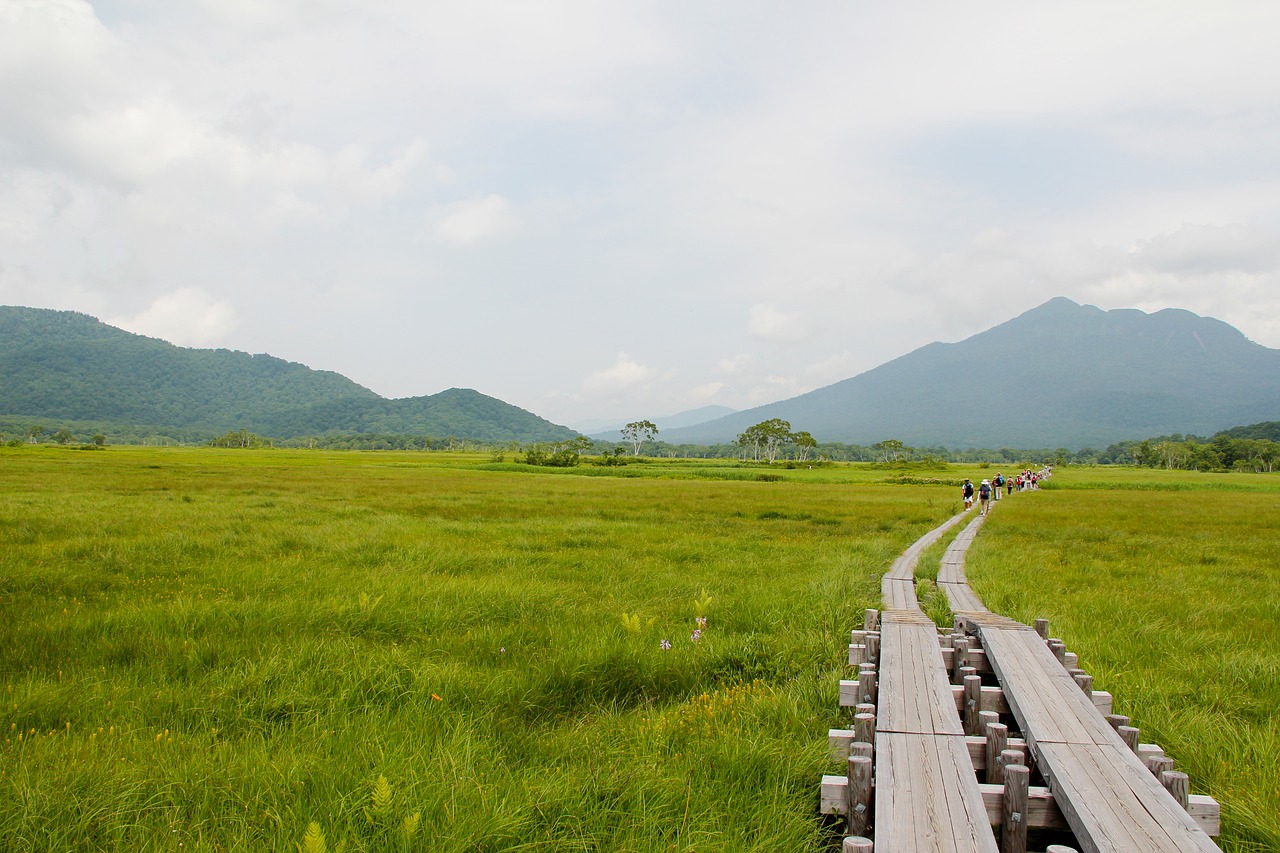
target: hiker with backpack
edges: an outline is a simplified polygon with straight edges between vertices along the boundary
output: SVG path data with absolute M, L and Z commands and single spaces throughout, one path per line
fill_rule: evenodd
M 983 479 L 978 490 L 980 506 L 980 514 L 985 516 L 990 505 L 992 486 L 989 480 Z
M 969 478 L 965 478 L 962 487 L 962 494 L 964 502 L 964 507 L 966 511 L 971 508 L 973 504 L 974 494 L 974 487 Z

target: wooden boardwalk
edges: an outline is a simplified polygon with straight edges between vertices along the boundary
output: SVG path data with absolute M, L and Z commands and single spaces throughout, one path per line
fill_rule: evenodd
M 914 572 L 922 553 L 965 517 L 958 514 L 914 543 L 892 566 L 881 582 L 885 610 L 880 617 L 879 695 L 875 741 L 875 829 L 877 850 L 997 853 L 997 845 L 974 771 L 934 623 L 920 610 L 914 587 Z
M 850 662 L 862 665 L 859 682 L 842 682 L 842 693 L 863 712 L 856 720 L 874 726 L 874 851 L 936 851 L 940 853 L 1025 851 L 1027 825 L 1071 829 L 1079 849 L 1088 853 L 1203 853 L 1219 850 L 1204 829 L 1216 826 L 1216 803 L 1204 796 L 1180 804 L 1136 751 L 1136 729 L 1129 744 L 1109 718 L 1110 695 L 1095 691 L 1062 646 L 1053 651 L 1036 629 L 989 612 L 969 586 L 964 572 L 965 553 L 987 517 L 976 514 L 946 549 L 937 579 L 964 634 L 944 635 L 920 610 L 914 588 L 914 572 L 921 553 L 967 516 L 960 513 L 916 542 L 894 563 L 881 582 L 884 605 L 877 624 L 854 634 L 863 644 L 850 646 Z M 872 794 L 855 780 L 856 751 L 871 752 L 869 744 L 850 744 L 856 733 L 831 733 L 850 754 L 848 777 L 824 777 L 824 810 L 853 814 Z M 1007 772 L 1022 788 L 979 783 L 977 770 L 991 778 Z M 1044 787 L 1028 788 L 1029 771 L 1006 764 L 1029 763 L 1043 779 Z M 991 753 L 992 737 L 1005 747 L 1005 730 L 1022 735 L 1006 739 L 1015 752 Z M 869 839 L 848 839 L 846 850 L 871 850 Z M 980 672 L 993 673 L 999 686 L 981 686 Z M 866 832 L 866 819 L 849 825 Z M 996 725 L 1000 711 L 1009 725 Z M 1160 749 L 1143 744 L 1151 755 Z

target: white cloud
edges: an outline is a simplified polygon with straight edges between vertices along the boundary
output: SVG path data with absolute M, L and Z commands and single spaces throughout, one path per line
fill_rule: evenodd
M 771 304 L 758 304 L 751 307 L 748 330 L 753 336 L 772 342 L 786 343 L 799 340 L 804 333 L 801 316 L 798 312 L 784 311 Z
M 205 347 L 218 345 L 237 325 L 235 310 L 228 304 L 214 299 L 198 288 L 186 288 L 165 295 L 156 300 L 144 311 L 138 315 L 105 320 L 110 324 L 139 334 L 162 339 L 181 346 Z
M 438 208 L 434 211 L 433 236 L 439 241 L 462 245 L 469 245 L 510 234 L 518 228 L 518 221 L 512 212 L 509 202 L 500 195 L 492 194 L 484 197 L 462 201 Z
M 593 393 L 614 393 L 635 387 L 654 378 L 656 372 L 651 368 L 636 361 L 624 352 L 620 352 L 612 366 L 592 373 L 583 382 L 584 390 Z
M 755 360 L 751 354 L 745 353 L 739 353 L 731 357 L 725 357 L 718 360 L 715 366 L 715 371 L 720 374 L 727 375 L 733 375 L 751 366 Z
M 687 396 L 689 400 L 701 404 L 705 404 L 717 398 L 726 386 L 724 382 L 713 381 L 695 387 L 690 389 Z

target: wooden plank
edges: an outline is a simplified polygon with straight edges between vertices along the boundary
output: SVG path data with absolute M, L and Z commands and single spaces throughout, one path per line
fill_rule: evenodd
M 957 514 L 927 533 L 910 546 L 894 561 L 885 577 L 912 580 L 915 570 L 922 553 L 937 541 L 951 528 L 963 520 L 964 514 Z
M 1091 744 L 1098 743 L 1115 744 L 1119 737 L 1094 706 L 1091 695 L 1086 696 L 1034 631 L 984 627 L 982 634 L 989 662 L 999 679 L 1012 712 L 1032 745 L 1041 742 Z
M 1055 795 L 1055 800 L 1085 853 L 1119 853 L 1123 851 L 1148 851 L 1155 853 L 1208 853 L 1220 850 L 1187 812 L 1183 810 L 1129 748 L 1104 745 L 1041 743 L 1037 752 L 1038 766 Z
M 1058 806 L 1051 791 L 1047 788 L 1033 786 L 1030 790 L 1028 817 L 1028 828 L 1064 830 L 1070 827 Z M 847 808 L 847 775 L 823 775 L 821 780 L 819 813 L 830 815 L 844 815 Z M 1203 795 L 1191 795 L 1188 814 L 1206 835 L 1216 838 L 1220 833 L 1220 805 L 1211 797 Z M 988 821 L 993 827 L 1000 823 L 1004 785 L 979 784 L 979 788 L 987 814 Z
M 882 732 L 877 734 L 875 825 L 876 850 L 881 851 L 928 851 L 935 853 L 997 853 L 997 846 L 987 818 L 985 805 L 970 763 L 963 737 L 947 735 L 922 735 Z
M 942 734 L 959 735 L 963 733 L 943 664 L 936 631 L 931 621 L 907 617 L 892 611 L 887 611 L 881 629 L 880 699 L 877 714 L 877 728 L 886 732 Z
M 947 597 L 949 606 L 953 613 L 965 613 L 982 612 L 986 609 L 982 602 L 966 583 L 941 582 L 937 584 Z
M 896 579 L 886 576 L 882 581 L 882 594 L 885 610 L 913 610 L 918 609 L 918 602 L 913 581 L 909 579 Z

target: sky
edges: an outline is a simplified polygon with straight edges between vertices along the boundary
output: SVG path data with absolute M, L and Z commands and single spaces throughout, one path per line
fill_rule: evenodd
M 0 0 L 0 304 L 81 311 L 121 328 L 188 346 L 260 352 L 342 374 L 389 398 L 471 387 L 564 425 L 658 417 L 712 404 L 740 409 L 784 399 L 861 373 L 932 341 L 960 341 L 1058 296 L 1105 308 L 1182 308 L 1229 322 L 1259 344 L 1280 348 L 1280 4 L 1266 2 L 836 2 L 520 0 Z

